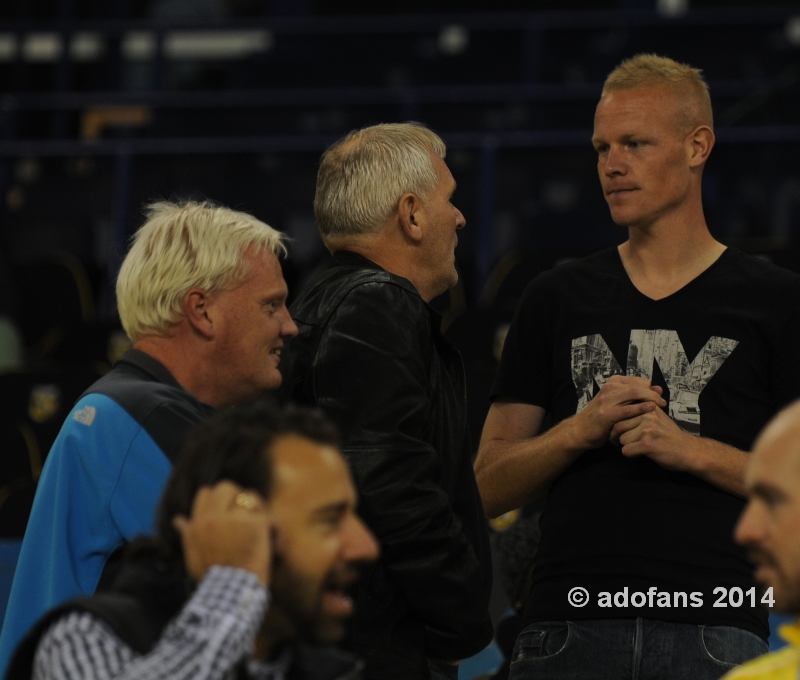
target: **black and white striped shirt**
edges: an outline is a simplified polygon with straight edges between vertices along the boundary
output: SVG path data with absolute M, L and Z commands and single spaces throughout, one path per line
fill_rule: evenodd
M 165 630 L 153 650 L 144 656 L 138 654 L 116 636 L 107 624 L 90 613 L 71 612 L 52 625 L 41 639 L 34 658 L 33 680 L 226 680 L 234 678 L 239 661 L 252 658 L 256 636 L 267 608 L 268 592 L 253 574 L 245 570 L 231 567 L 215 566 L 208 571 L 192 596 Z M 256 680 L 283 680 L 288 662 L 288 654 L 273 664 L 249 660 L 248 671 Z

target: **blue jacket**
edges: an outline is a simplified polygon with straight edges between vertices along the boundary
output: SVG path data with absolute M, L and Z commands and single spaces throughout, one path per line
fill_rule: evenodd
M 157 502 L 186 432 L 195 424 L 211 416 L 215 410 L 194 398 L 179 385 L 164 366 L 143 352 L 131 349 L 115 365 L 113 369 L 84 393 L 68 416 L 45 462 L 19 557 L 0 638 L 0 678 L 4 673 L 15 647 L 27 631 L 47 610 L 71 598 L 94 593 L 108 557 L 114 550 L 137 535 L 152 532 Z

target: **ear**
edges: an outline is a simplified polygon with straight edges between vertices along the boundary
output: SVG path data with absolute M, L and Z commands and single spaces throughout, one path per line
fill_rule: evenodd
M 400 226 L 406 238 L 415 243 L 419 243 L 422 239 L 424 232 L 424 217 L 422 201 L 415 193 L 406 193 L 401 196 L 398 205 L 398 217 Z
M 701 167 L 706 161 L 712 150 L 715 142 L 715 137 L 713 131 L 707 125 L 703 125 L 696 128 L 687 136 L 686 141 L 687 153 L 690 167 L 693 168 Z
M 213 339 L 215 333 L 212 319 L 209 315 L 211 304 L 210 299 L 204 291 L 198 288 L 193 288 L 188 291 L 184 297 L 184 309 L 187 320 L 192 327 L 198 334 L 207 339 Z

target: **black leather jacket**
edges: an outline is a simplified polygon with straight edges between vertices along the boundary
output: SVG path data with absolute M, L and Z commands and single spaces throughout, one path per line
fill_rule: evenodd
M 282 358 L 283 397 L 320 407 L 340 426 L 344 454 L 350 464 L 359 494 L 359 513 L 379 539 L 382 553 L 379 561 L 367 569 L 357 588 L 355 615 L 348 638 L 349 646 L 367 661 L 366 678 L 408 680 L 429 677 L 425 658 L 462 659 L 475 654 L 489 643 L 493 634 L 487 610 L 491 586 L 491 561 L 486 522 L 472 468 L 471 449 L 467 431 L 465 377 L 460 355 L 439 333 L 440 316 L 424 302 L 410 281 L 387 272 L 357 253 L 337 251 L 333 265 L 311 281 L 290 308 L 300 334 L 290 342 Z

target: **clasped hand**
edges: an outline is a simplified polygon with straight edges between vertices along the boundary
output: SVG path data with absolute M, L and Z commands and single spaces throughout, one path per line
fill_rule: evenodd
M 651 384 L 648 379 L 628 376 L 612 376 L 583 410 L 574 418 L 580 423 L 587 449 L 602 446 L 607 440 L 621 447 L 623 455 L 630 457 L 645 455 L 667 469 L 679 470 L 686 469 L 686 456 L 691 447 L 687 447 L 687 437 L 693 437 L 680 428 L 662 409 L 667 404 L 662 395 L 662 388 Z

